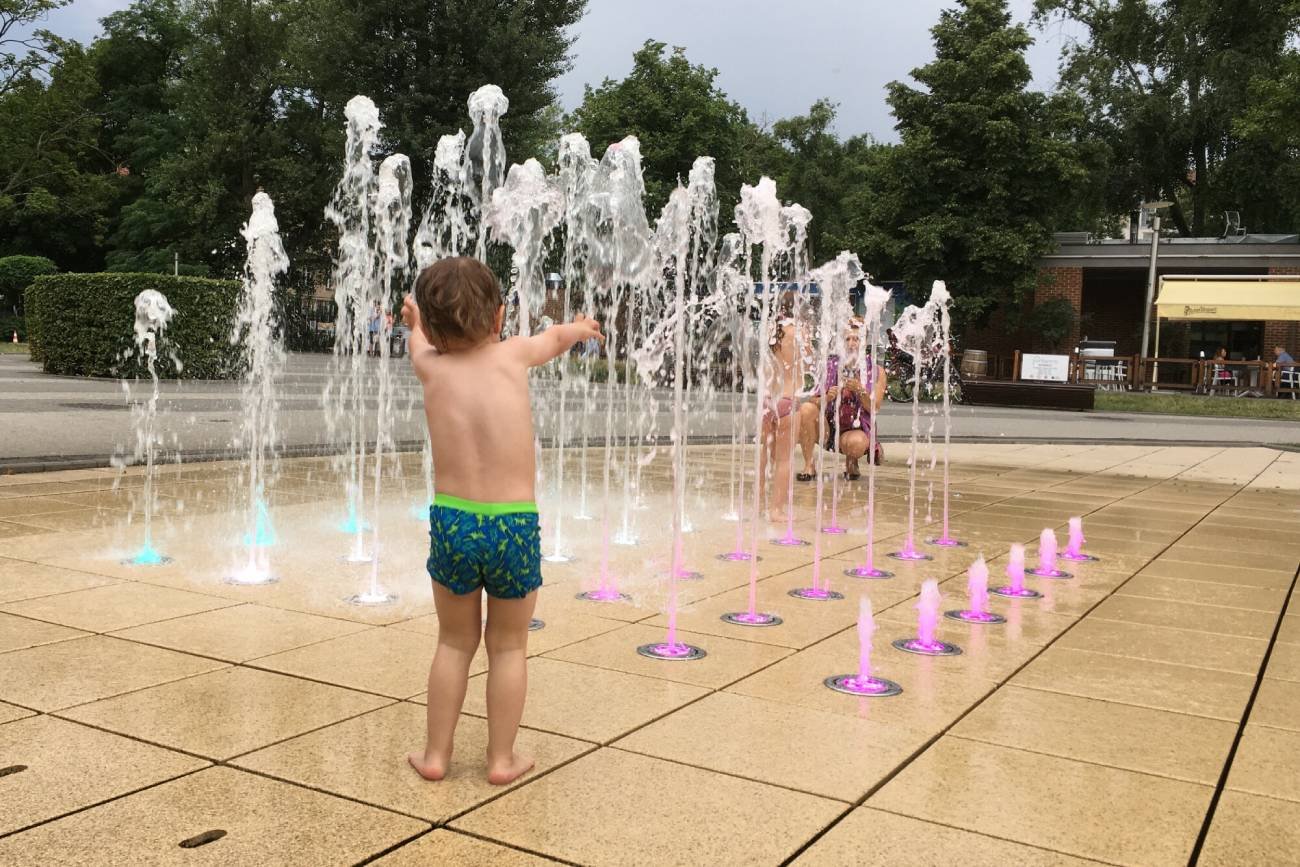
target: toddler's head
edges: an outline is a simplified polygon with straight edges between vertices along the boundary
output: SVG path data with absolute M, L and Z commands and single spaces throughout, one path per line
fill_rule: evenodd
M 455 257 L 440 260 L 422 271 L 415 284 L 415 299 L 423 322 L 435 347 L 441 351 L 470 348 L 500 334 L 504 309 L 500 286 L 495 275 L 485 264 L 471 257 Z

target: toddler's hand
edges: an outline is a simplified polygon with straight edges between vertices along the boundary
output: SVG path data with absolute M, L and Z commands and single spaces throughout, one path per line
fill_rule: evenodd
M 418 327 L 419 319 L 419 312 L 418 307 L 412 295 L 408 293 L 404 298 L 401 313 L 402 321 L 409 329 L 414 330 Z
M 586 317 L 583 313 L 578 313 L 574 319 L 573 324 L 583 330 L 584 336 L 583 340 L 594 337 L 603 343 L 605 338 L 600 329 L 600 324 L 597 320 Z

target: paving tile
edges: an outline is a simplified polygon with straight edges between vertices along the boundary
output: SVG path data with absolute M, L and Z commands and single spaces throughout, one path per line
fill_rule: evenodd
M 19 518 L 25 515 L 34 515 L 55 512 L 77 511 L 81 506 L 56 499 L 45 497 L 15 497 L 11 498 L 0 499 L 0 519 Z
M 6 775 L 2 786 L 5 808 L 0 814 L 0 834 L 8 833 L 204 767 L 208 763 L 192 757 L 45 715 L 23 719 L 0 726 L 0 767 L 23 765 L 26 770 Z
M 113 633 L 117 637 L 234 662 L 242 662 L 367 629 L 363 624 L 252 604 L 239 604 L 227 607 L 127 629 Z
M 14 602 L 18 600 L 63 593 L 116 583 L 116 579 L 106 576 L 74 571 L 26 561 L 0 558 L 0 603 Z
M 1087 617 L 1060 638 L 1057 647 L 1250 675 L 1258 674 L 1268 643 L 1265 639 L 1244 638 Z
M 388 700 L 376 696 L 248 668 L 233 667 L 85 705 L 63 712 L 69 718 L 214 759 L 225 759 L 381 706 Z
M 1117 591 L 1118 595 L 1226 607 L 1248 609 L 1276 613 L 1285 594 L 1284 590 L 1243 587 L 1234 585 L 1160 577 L 1144 574 L 1134 576 Z
M 20 707 L 2 702 L 0 702 L 0 724 L 7 723 L 16 720 L 32 716 L 37 712 Z
M 1266 678 L 1261 683 L 1251 711 L 1250 723 L 1269 726 L 1292 731 L 1300 731 L 1300 683 L 1289 681 Z
M 866 802 L 868 806 L 1086 858 L 1147 867 L 1187 863 L 1214 788 L 945 736 Z
M 1293 863 L 1300 848 L 1300 803 L 1263 797 L 1236 791 L 1225 791 L 1219 802 L 1198 863 L 1207 867 L 1241 867 L 1245 865 L 1268 865 Z
M 14 615 L 0 613 L 0 653 L 43 645 L 85 636 L 89 634 L 83 631 Z
M 605 743 L 705 695 L 709 690 L 698 686 L 540 657 L 530 661 L 528 667 L 529 691 L 522 724 L 536 729 L 594 742 Z M 486 716 L 486 675 L 477 675 L 470 680 L 463 711 L 478 716 Z M 426 698 L 422 695 L 412 700 L 423 703 Z
M 1285 590 L 1290 587 L 1294 570 L 1260 569 L 1238 566 L 1230 568 L 1163 559 L 1158 559 L 1143 567 L 1139 574 L 1179 579 L 1267 589 Z
M 1300 803 L 1300 731 L 1290 731 L 1254 724 L 1248 724 L 1235 754 L 1227 783 L 1227 789 L 1292 801 Z
M 191 676 L 223 667 L 223 663 L 104 636 L 90 636 L 7 653 L 0 668 L 0 698 L 43 711 L 52 711 Z
M 544 627 L 528 635 L 528 656 L 536 656 L 578 641 L 620 628 L 625 622 L 566 610 L 548 619 L 539 604 L 536 616 L 544 622 Z M 414 632 L 436 637 L 438 633 L 438 622 L 436 613 L 390 624 L 390 628 Z
M 952 736 L 1208 785 L 1216 785 L 1237 729 L 1233 723 L 1097 700 L 1007 686 L 996 691 L 951 729 Z
M 1081 867 L 1098 863 L 993 837 L 861 806 L 848 815 L 792 863 L 797 867 L 839 867 L 850 864 L 895 865 L 943 865 L 960 863 L 964 867 L 1002 867 L 1012 864 L 1022 867 Z
M 437 783 L 424 780 L 407 764 L 406 755 L 423 747 L 426 726 L 424 708 L 404 701 L 236 759 L 237 765 L 297 783 L 440 823 L 502 793 L 503 789 L 486 782 L 487 721 L 476 717 L 462 716 L 457 727 L 455 751 L 447 778 Z M 536 769 L 515 784 L 524 786 L 540 774 L 593 748 L 588 743 L 522 728 L 517 741 L 517 750 L 537 760 Z
M 1091 614 L 1092 618 L 1113 620 L 1157 626 L 1166 626 L 1215 634 L 1264 639 L 1271 637 L 1276 621 L 1276 613 L 1259 611 L 1123 596 L 1114 596 L 1102 602 Z
M 1011 680 L 1014 685 L 1049 691 L 1236 722 L 1240 720 L 1255 679 L 1244 675 L 1062 648 L 1049 648 Z
M 732 865 L 781 862 L 845 809 L 842 803 L 605 747 L 455 820 L 451 827 L 574 862 L 593 865 L 659 865 L 677 863 Z M 522 823 L 518 817 L 545 815 L 545 822 Z
M 742 640 L 745 636 L 743 627 L 736 627 L 738 638 L 727 638 L 684 632 L 678 632 L 678 640 L 704 648 L 708 655 L 703 659 L 688 661 L 665 661 L 646 658 L 636 654 L 636 648 L 642 644 L 659 643 L 665 641 L 665 630 L 641 625 L 630 625 L 548 653 L 545 657 L 713 688 L 717 688 L 741 678 L 786 656 L 790 651 L 784 648 Z
M 425 867 L 436 864 L 455 865 L 459 867 L 545 867 L 559 863 L 552 860 L 445 829 L 437 829 L 371 863 L 388 867 Z
M 729 693 L 715 693 L 616 742 L 618 748 L 850 802 L 859 798 L 913 754 L 931 737 L 927 732 Z
M 1300 643 L 1279 642 L 1272 647 L 1268 665 L 1265 671 L 1265 677 L 1275 679 L 1296 682 L 1300 682 Z
M 397 698 L 406 698 L 426 689 L 429 669 L 437 641 L 419 633 L 388 628 L 375 628 L 258 659 L 254 664 L 258 667 Z M 481 645 L 470 674 L 486 670 L 486 654 Z
M 229 768 L 216 766 L 0 840 L 0 863 L 82 866 L 90 864 L 210 865 L 265 864 L 304 867 L 360 861 L 429 829 L 426 823 L 370 807 Z M 214 829 L 225 830 L 225 836 L 196 849 L 182 849 L 178 843 Z
M 95 632 L 107 632 L 141 624 L 177 617 L 232 605 L 231 601 L 208 595 L 132 582 L 124 582 L 106 586 L 9 603 L 2 607 L 7 612 Z

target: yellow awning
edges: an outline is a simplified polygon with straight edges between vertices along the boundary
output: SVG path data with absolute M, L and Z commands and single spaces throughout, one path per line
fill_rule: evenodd
M 1279 320 L 1300 321 L 1300 279 L 1263 281 L 1246 279 L 1188 280 L 1169 277 L 1161 280 L 1159 297 L 1156 302 L 1159 318 L 1180 320 Z

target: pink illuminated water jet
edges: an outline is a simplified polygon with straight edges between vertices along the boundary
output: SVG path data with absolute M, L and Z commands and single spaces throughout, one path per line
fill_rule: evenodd
M 1057 553 L 1058 547 L 1056 535 L 1052 528 L 1045 528 L 1040 535 L 1038 551 L 1038 566 L 1028 573 L 1039 577 L 1059 579 L 1072 578 L 1071 574 L 1057 568 Z
M 968 568 L 968 607 L 964 609 L 947 611 L 944 616 L 949 619 L 978 624 L 996 624 L 1005 622 L 1005 618 L 988 610 L 988 567 L 982 555 Z
M 1008 598 L 1039 598 L 1042 594 L 1037 591 L 1024 587 L 1025 567 L 1025 548 L 1023 544 L 1016 543 L 1011 545 L 1006 573 L 1010 580 L 1010 584 L 991 589 L 991 593 Z
M 872 673 L 872 643 L 876 627 L 869 598 L 863 595 L 860 600 L 857 630 L 859 645 L 858 671 L 855 675 L 836 675 L 825 678 L 824 685 L 833 690 L 849 694 L 867 697 L 883 697 L 896 695 L 902 692 L 902 687 L 893 681 L 876 677 Z
M 898 639 L 892 643 L 896 649 L 923 655 L 942 656 L 959 655 L 962 651 L 958 646 L 936 639 L 935 634 L 940 613 L 941 597 L 937 580 L 931 579 L 923 582 L 919 599 L 915 607 L 918 611 L 917 636 L 909 639 Z
M 1070 517 L 1068 523 L 1068 541 L 1066 551 L 1060 555 L 1062 559 L 1078 562 L 1094 562 L 1100 559 L 1083 551 L 1083 546 L 1086 540 L 1084 536 L 1081 517 Z

